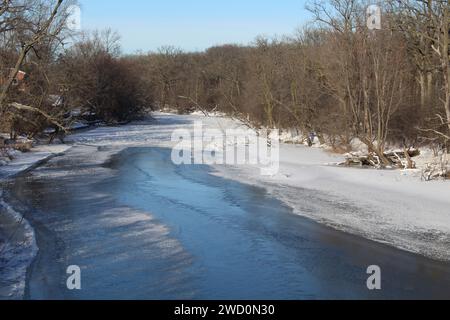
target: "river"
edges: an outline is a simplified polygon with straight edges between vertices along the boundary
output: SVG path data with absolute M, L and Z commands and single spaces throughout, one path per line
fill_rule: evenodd
M 269 195 L 261 188 L 214 176 L 210 167 L 201 165 L 175 166 L 170 160 L 170 150 L 162 148 L 128 148 L 113 156 L 107 161 L 98 161 L 99 155 L 115 153 L 105 148 L 75 146 L 63 156 L 55 158 L 33 171 L 20 176 L 8 185 L 8 201 L 17 207 L 25 205 L 24 214 L 35 230 L 39 252 L 28 270 L 25 299 L 389 299 L 450 298 L 450 264 L 436 261 L 332 229 L 295 214 L 291 209 Z M 368 265 L 379 265 L 382 272 L 382 290 L 369 291 L 366 286 Z M 70 265 L 81 266 L 81 290 L 69 291 L 66 286 L 66 268 Z M 308 197 L 299 190 L 298 197 Z

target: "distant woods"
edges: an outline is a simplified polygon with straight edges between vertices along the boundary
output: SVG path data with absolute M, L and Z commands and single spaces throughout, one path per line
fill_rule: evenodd
M 429 143 L 445 149 L 450 139 L 450 5 L 448 1 L 432 0 L 403 1 L 391 0 L 382 2 L 381 30 L 369 30 L 367 23 L 367 2 L 358 0 L 311 0 L 307 7 L 316 20 L 294 35 L 278 39 L 257 38 L 250 46 L 225 45 L 211 48 L 203 52 L 187 53 L 172 47 L 161 48 L 158 52 L 125 56 L 120 54 L 117 35 L 109 31 L 76 36 L 57 26 L 64 18 L 62 10 L 52 22 L 52 27 L 33 43 L 19 69 L 27 74 L 26 86 L 9 85 L 4 79 L 1 83 L 5 96 L 1 101 L 1 127 L 29 134 L 49 125 L 66 127 L 76 113 L 114 123 L 136 118 L 147 108 L 158 109 L 169 108 L 184 112 L 195 110 L 223 112 L 256 127 L 284 128 L 295 129 L 304 135 L 314 131 L 321 140 L 337 148 L 348 149 L 353 139 L 357 138 L 384 161 L 384 151 L 389 143 L 410 147 Z M 28 30 L 29 21 L 19 23 L 16 19 L 38 19 L 32 15 L 14 15 L 25 8 L 13 8 L 16 3 L 48 3 L 53 1 L 32 0 L 2 1 L 0 27 L 0 47 L 2 79 L 8 78 L 8 71 L 16 65 L 26 39 L 33 38 L 39 28 Z M 44 112 L 13 108 L 15 104 L 30 106 Z M 40 21 L 49 21 L 50 9 L 43 9 Z M 60 96 L 58 105 L 48 97 Z
M 316 21 L 293 36 L 280 39 L 259 38 L 249 47 L 231 45 L 214 47 L 200 53 L 185 53 L 169 47 L 148 55 L 129 57 L 138 64 L 151 88 L 155 101 L 159 107 L 169 107 L 184 111 L 201 108 L 205 111 L 221 111 L 250 122 L 255 126 L 297 129 L 305 135 L 313 131 L 324 141 L 338 148 L 348 148 L 353 139 L 357 138 L 387 163 L 383 154 L 388 143 L 409 147 L 423 143 L 445 146 L 448 142 L 450 125 L 449 48 L 450 5 L 448 1 L 383 1 L 381 30 L 371 30 L 367 27 L 366 2 L 353 0 L 332 0 L 328 1 L 311 1 L 308 6 Z

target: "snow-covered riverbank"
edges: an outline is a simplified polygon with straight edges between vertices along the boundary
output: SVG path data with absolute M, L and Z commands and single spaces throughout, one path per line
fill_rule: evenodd
M 217 166 L 217 174 L 238 181 L 264 187 L 274 196 L 293 208 L 296 213 L 341 230 L 435 259 L 450 261 L 450 181 L 439 181 L 425 182 L 420 179 L 420 170 L 382 170 L 338 167 L 330 164 L 343 161 L 343 155 L 330 153 L 320 148 L 310 148 L 304 145 L 282 144 L 280 148 L 280 168 L 278 174 L 271 176 L 260 175 L 260 169 L 249 166 L 237 166 L 233 167 Z M 307 189 L 310 195 L 308 199 L 298 197 L 298 189 Z M 231 126 L 230 120 L 222 120 L 221 127 Z M 215 126 L 218 119 L 210 119 L 209 124 Z M 418 161 L 426 161 L 428 155 L 424 154 Z
M 31 169 L 43 161 L 45 161 L 49 158 L 65 152 L 71 146 L 60 144 L 53 145 L 40 145 L 33 148 L 30 152 L 22 153 L 18 152 L 14 154 L 14 158 L 9 162 L 6 165 L 0 166 L 0 179 L 4 179 L 12 177 L 27 170 Z
M 434 182 L 423 182 L 416 176 L 406 175 L 400 171 L 383 171 L 367 169 L 333 167 L 325 164 L 342 161 L 342 156 L 330 154 L 320 148 L 310 148 L 300 145 L 282 144 L 280 152 L 280 170 L 275 176 L 261 176 L 259 168 L 247 165 L 231 167 L 227 166 L 215 166 L 215 174 L 266 188 L 269 192 L 293 208 L 296 213 L 341 230 L 437 259 L 450 261 L 450 183 L 438 181 Z M 221 129 L 243 127 L 238 122 L 225 118 L 194 115 L 182 116 L 158 113 L 154 115 L 155 119 L 117 127 L 101 127 L 88 131 L 73 134 L 66 139 L 70 146 L 83 144 L 100 147 L 106 146 L 114 147 L 110 153 L 116 153 L 128 147 L 145 146 L 173 147 L 171 135 L 175 129 L 185 129 L 192 130 L 194 121 L 202 121 L 205 127 Z M 0 169 L 0 177 L 9 177 L 31 167 L 46 158 L 65 151 L 66 146 L 49 146 L 26 154 Z M 307 192 L 308 198 L 298 196 L 299 188 Z M 54 151 L 53 147 L 62 149 Z
M 2 197 L 2 191 L 0 190 L 0 285 L 0 300 L 5 299 L 19 299 L 23 296 L 25 288 L 25 282 L 27 269 L 37 253 L 37 248 L 34 230 L 21 214 L 4 201 Z
M 3 196 L 2 184 L 16 175 L 32 169 L 41 163 L 68 150 L 71 146 L 61 145 L 43 145 L 35 148 L 31 151 L 27 153 L 15 153 L 15 158 L 6 165 L 0 166 L 0 268 L 1 272 L 0 283 L 0 299 L 18 299 L 23 296 L 25 288 L 25 281 L 27 268 L 34 258 L 37 252 L 34 230 L 20 212 L 4 201 Z
M 323 165 L 337 156 L 330 155 L 319 149 L 314 150 L 306 147 L 284 145 L 281 149 L 280 173 L 271 177 L 260 176 L 253 168 L 218 168 L 220 175 L 247 183 L 263 186 L 273 195 L 293 207 L 296 213 L 341 230 L 429 257 L 442 260 L 450 260 L 450 183 L 441 181 L 423 182 L 414 176 L 405 175 L 398 171 L 382 171 L 370 169 L 344 168 Z M 298 189 L 310 189 L 310 197 L 306 199 L 296 197 Z M 348 211 L 348 205 L 354 209 Z

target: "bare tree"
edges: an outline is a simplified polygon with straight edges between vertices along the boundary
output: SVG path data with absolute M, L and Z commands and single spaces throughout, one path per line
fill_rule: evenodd
M 419 0 L 415 1 L 389 1 L 397 18 L 398 27 L 404 34 L 413 53 L 420 77 L 422 102 L 435 103 L 429 99 L 432 94 L 432 89 L 433 85 L 440 85 L 440 89 L 436 95 L 440 98 L 436 101 L 443 106 L 436 112 L 431 108 L 433 123 L 430 123 L 428 128 L 421 128 L 420 131 L 431 133 L 447 141 L 450 140 L 450 36 L 450 3 L 446 0 Z
M 3 43 L 8 42 L 13 42 L 11 46 L 12 50 L 18 47 L 17 54 L 13 53 L 15 57 L 14 65 L 11 67 L 2 84 L 0 91 L 0 117 L 4 119 L 6 114 L 10 118 L 21 117 L 21 113 L 25 111 L 37 113 L 48 121 L 63 129 L 64 127 L 59 120 L 37 107 L 25 105 L 16 101 L 11 101 L 8 97 L 13 84 L 29 53 L 32 52 L 39 57 L 38 47 L 57 38 L 64 28 L 67 15 L 62 9 L 63 0 L 58 0 L 50 4 L 39 0 L 7 1 L 4 0 L 0 10 L 2 19 L 0 23 L 0 27 L 2 31 L 1 35 Z

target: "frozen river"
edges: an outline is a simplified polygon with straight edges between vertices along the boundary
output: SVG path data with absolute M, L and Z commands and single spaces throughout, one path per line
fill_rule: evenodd
M 108 148 L 76 146 L 63 156 L 55 158 L 39 168 L 18 178 L 8 186 L 9 202 L 17 206 L 19 202 L 26 205 L 25 216 L 35 230 L 39 251 L 28 271 L 25 298 L 33 299 L 319 299 L 450 298 L 450 265 L 432 260 L 326 227 L 294 214 L 291 209 L 267 194 L 263 189 L 214 176 L 208 166 L 174 166 L 170 160 L 170 150 L 162 148 L 129 148 L 114 156 L 105 163 L 97 161 L 99 153 L 108 152 Z M 382 269 L 382 291 L 369 291 L 366 286 L 367 266 L 376 264 Z M 66 287 L 66 268 L 70 265 L 80 265 L 82 290 L 69 291 Z M 307 197 L 299 188 L 297 197 Z

